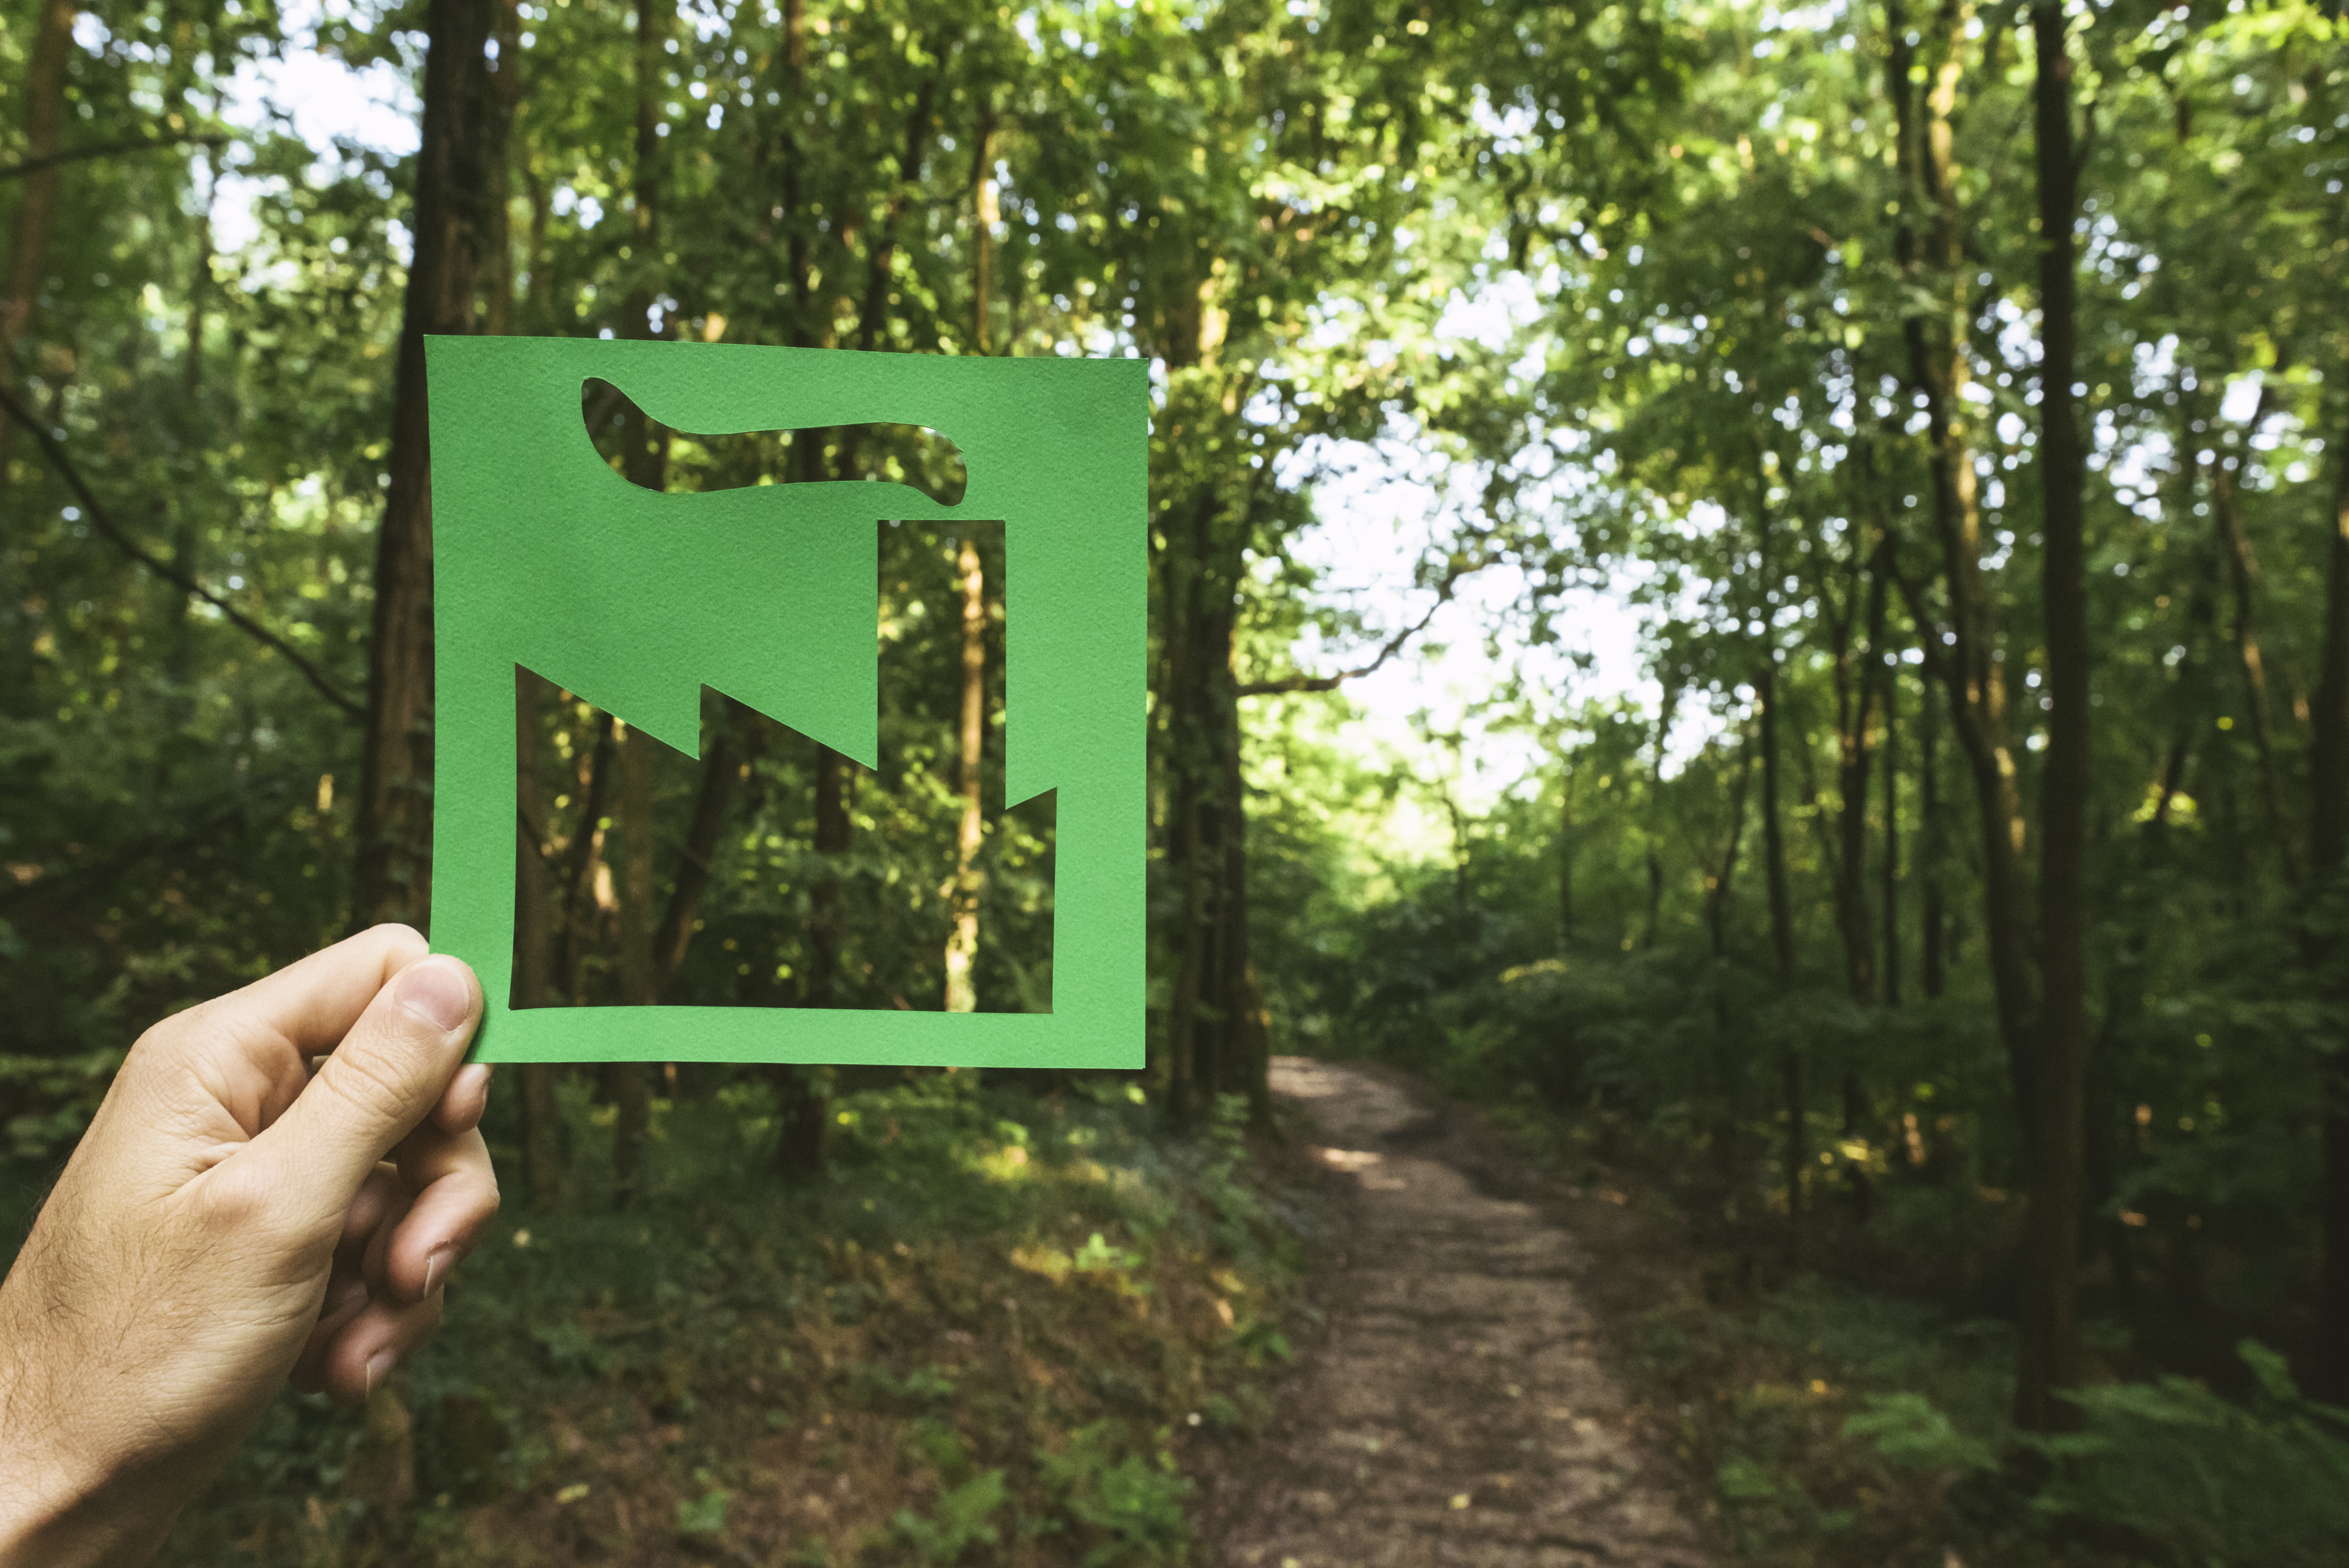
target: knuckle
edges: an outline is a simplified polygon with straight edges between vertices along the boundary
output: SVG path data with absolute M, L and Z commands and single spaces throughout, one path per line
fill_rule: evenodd
M 260 1178 L 261 1171 L 248 1162 L 233 1160 L 212 1168 L 202 1186 L 202 1217 L 206 1229 L 214 1232 L 242 1234 L 274 1231 L 281 1222 L 285 1207 L 279 1192 Z
M 378 1035 L 348 1040 L 328 1055 L 313 1082 L 366 1118 L 388 1123 L 407 1121 L 413 1096 L 409 1076 L 401 1070 L 395 1044 Z

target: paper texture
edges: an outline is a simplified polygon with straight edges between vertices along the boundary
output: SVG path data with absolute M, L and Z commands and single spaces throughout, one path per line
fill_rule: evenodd
M 492 1062 L 722 1061 L 1133 1068 L 1143 1065 L 1144 952 L 1147 368 L 1143 361 L 966 358 L 616 340 L 445 337 L 428 339 L 435 562 L 436 737 L 433 945 L 474 965 L 490 1002 L 474 1057 Z M 698 754 L 700 688 L 706 684 L 868 766 L 877 762 L 878 522 L 1004 520 L 1006 806 L 1058 790 L 1052 1012 L 1047 1014 L 660 1006 L 512 1009 L 516 801 L 514 670 L 520 664 L 687 754 Z M 950 507 L 905 484 L 832 481 L 664 495 L 631 484 L 596 453 L 580 416 L 587 379 L 605 379 L 669 428 L 712 434 L 878 423 L 926 425 L 957 443 L 968 473 L 965 494 Z

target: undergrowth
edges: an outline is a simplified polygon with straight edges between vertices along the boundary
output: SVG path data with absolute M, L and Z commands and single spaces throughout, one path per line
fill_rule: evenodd
M 1186 1456 L 1248 1434 L 1269 1411 L 1263 1381 L 1288 1350 L 1279 1328 L 1298 1267 L 1308 1199 L 1257 1189 L 1243 1142 L 1244 1106 L 1227 1105 L 1195 1143 L 1164 1139 L 1123 1080 L 1022 1082 L 937 1072 L 833 1099 L 827 1175 L 795 1189 L 772 1176 L 771 1096 L 756 1080 L 657 1105 L 652 1193 L 633 1209 L 613 1211 L 599 1156 L 609 1115 L 576 1079 L 564 1090 L 575 1201 L 550 1214 L 509 1210 L 451 1284 L 442 1332 L 363 1417 L 288 1395 L 174 1535 L 162 1561 L 177 1563 L 511 1565 L 594 1561 L 820 1565 L 1052 1564 L 1137 1568 L 1194 1560 L 1184 1512 Z

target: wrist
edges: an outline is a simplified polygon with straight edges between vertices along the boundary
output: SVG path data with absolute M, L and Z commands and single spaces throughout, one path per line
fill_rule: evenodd
M 22 1280 L 0 1282 L 0 1568 L 70 1568 L 144 1562 L 162 1532 L 148 1529 L 144 1511 L 129 1503 L 122 1489 L 128 1475 L 95 1454 L 51 1376 L 61 1352 L 30 1323 L 22 1310 Z

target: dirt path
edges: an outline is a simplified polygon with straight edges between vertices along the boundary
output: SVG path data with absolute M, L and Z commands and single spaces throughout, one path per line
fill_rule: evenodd
M 1463 1128 L 1392 1075 L 1299 1058 L 1276 1058 L 1272 1086 L 1304 1110 L 1317 1130 L 1315 1157 L 1356 1182 L 1347 1238 L 1317 1293 L 1330 1322 L 1283 1394 L 1277 1425 L 1243 1460 L 1247 1471 L 1217 1486 L 1204 1526 L 1222 1562 L 1233 1568 L 1364 1568 L 1429 1564 L 1711 1568 L 1716 1553 L 1688 1480 L 1644 1441 L 1626 1392 L 1606 1368 L 1596 1320 L 1578 1284 L 1595 1263 L 1589 1250 L 1531 1203 L 1487 1195 L 1462 1167 L 1492 1182 L 1483 1151 L 1461 1148 Z

